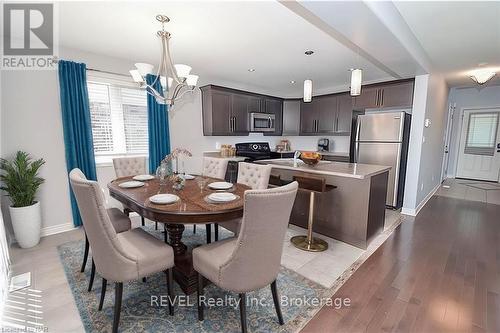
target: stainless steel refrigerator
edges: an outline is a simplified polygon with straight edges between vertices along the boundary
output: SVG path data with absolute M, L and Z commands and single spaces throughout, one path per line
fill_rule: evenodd
M 354 163 L 372 164 L 390 166 L 386 203 L 387 206 L 398 208 L 402 206 L 403 198 L 409 135 L 411 116 L 405 112 L 394 112 L 374 113 L 359 115 L 353 124 L 355 136 L 352 137 L 351 148 Z

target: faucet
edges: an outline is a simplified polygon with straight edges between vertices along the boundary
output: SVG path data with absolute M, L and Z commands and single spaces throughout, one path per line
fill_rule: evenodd
M 301 153 L 300 151 L 295 151 L 293 159 L 293 166 L 296 167 L 298 166 L 298 159 Z

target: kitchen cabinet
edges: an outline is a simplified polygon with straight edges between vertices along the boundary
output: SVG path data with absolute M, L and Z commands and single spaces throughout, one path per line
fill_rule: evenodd
M 297 100 L 285 100 L 283 103 L 283 122 L 282 135 L 286 135 L 297 136 L 300 134 L 300 112 L 301 102 L 298 98 Z
M 306 103 L 302 102 L 300 112 L 301 116 L 300 133 L 302 135 L 350 135 L 352 112 L 352 100 L 349 94 L 334 94 L 314 97 L 311 103 Z
M 313 101 L 307 103 L 302 101 L 301 100 L 300 109 L 300 135 L 312 135 L 318 131 L 316 131 L 317 117 L 317 113 L 313 106 Z
M 203 131 L 204 135 L 225 136 L 248 135 L 248 116 L 247 109 L 248 99 L 245 95 L 235 94 L 231 91 L 210 86 L 200 87 L 202 94 L 202 103 Z
M 381 93 L 381 99 L 380 103 L 381 107 L 392 107 L 411 108 L 413 103 L 413 99 L 414 81 L 408 81 L 394 84 L 390 84 L 383 87 Z
M 352 96 L 350 96 L 350 93 L 345 93 L 337 95 L 337 108 L 336 121 L 335 132 L 338 134 L 342 134 L 349 135 L 351 130 L 352 122 L 353 100 Z
M 363 87 L 361 91 L 361 95 L 355 98 L 354 107 L 357 110 L 362 110 L 372 108 L 412 108 L 413 97 L 414 81 L 412 80 L 406 80 L 404 81 L 400 81 Z
M 283 99 L 227 88 L 211 85 L 200 87 L 202 94 L 203 135 L 208 136 L 244 136 L 249 134 L 250 124 L 249 125 L 250 113 L 260 112 L 274 114 L 275 118 L 275 131 L 265 133 L 265 135 L 281 135 L 283 122 L 282 113 Z

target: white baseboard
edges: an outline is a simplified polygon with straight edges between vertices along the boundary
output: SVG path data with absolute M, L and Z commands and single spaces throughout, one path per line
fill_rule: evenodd
M 406 215 L 413 216 L 417 216 L 420 211 L 438 190 L 442 184 L 440 182 L 420 203 L 415 209 L 402 207 L 401 214 Z
M 73 223 L 64 223 L 66 224 L 61 224 L 52 226 L 44 227 L 41 230 L 41 236 L 43 237 L 68 231 L 75 229 Z

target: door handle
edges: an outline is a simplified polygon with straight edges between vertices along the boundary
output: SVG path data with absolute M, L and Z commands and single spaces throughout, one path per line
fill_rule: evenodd
M 381 89 L 381 101 L 380 106 L 383 106 L 384 102 L 384 89 Z
M 376 94 L 375 100 L 376 98 L 375 105 L 378 106 L 379 106 L 379 101 L 380 91 L 381 90 L 377 89 Z
M 229 122 L 229 131 L 232 132 L 233 131 L 232 126 L 232 117 L 230 117 L 228 118 Z

